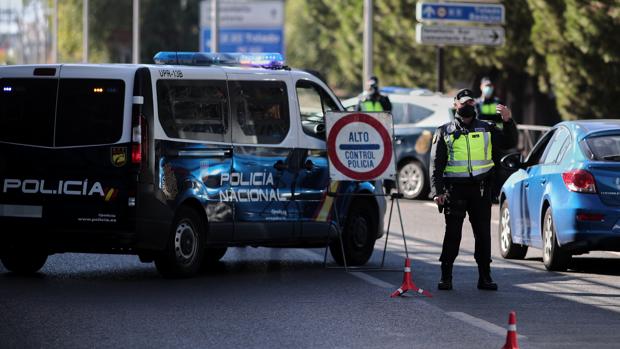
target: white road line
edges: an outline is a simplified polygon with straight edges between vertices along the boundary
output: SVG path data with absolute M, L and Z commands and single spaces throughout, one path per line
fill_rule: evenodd
M 446 312 L 447 315 L 481 329 L 493 334 L 496 334 L 502 336 L 506 336 L 508 330 L 489 322 L 462 312 Z M 527 339 L 527 336 L 519 335 L 517 330 L 517 337 L 520 339 Z
M 430 306 L 437 309 L 438 311 L 443 312 L 449 316 L 481 329 L 487 332 L 501 336 L 506 336 L 506 329 L 481 319 L 462 312 L 445 312 L 431 303 L 425 302 Z M 362 272 L 353 271 L 348 273 L 348 274 L 377 287 L 394 290 L 397 286 Z M 323 256 L 314 251 L 303 249 L 297 250 L 304 255 L 313 259 Z M 527 337 L 518 334 L 518 339 L 527 339 Z
M 317 257 L 320 257 L 321 261 L 322 261 L 324 257 L 324 253 L 322 254 L 317 253 L 319 252 L 310 251 L 312 250 L 305 249 L 301 248 L 303 249 L 298 249 L 297 251 L 302 254 L 309 258 L 313 259 L 317 259 Z M 328 260 L 329 262 L 329 257 Z
M 363 272 L 350 272 L 349 274 L 371 284 L 382 288 L 390 289 L 394 290 L 398 287 L 396 286 L 384 281 L 369 275 Z

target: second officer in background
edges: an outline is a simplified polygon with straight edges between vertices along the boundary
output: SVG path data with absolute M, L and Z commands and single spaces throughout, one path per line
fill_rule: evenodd
M 436 131 L 432 142 L 430 171 L 432 196 L 439 207 L 444 212 L 446 225 L 441 256 L 441 279 L 438 285 L 439 290 L 452 290 L 452 275 L 453 263 L 458 255 L 464 218 L 468 214 L 475 239 L 475 259 L 478 266 L 479 277 L 477 287 L 484 290 L 497 290 L 497 284 L 493 282 L 490 274 L 491 252 L 490 222 L 491 218 L 491 184 L 494 168 L 499 165 L 499 149 L 513 147 L 517 141 L 517 131 L 510 110 L 501 104 L 496 107 L 502 118 L 503 133 L 495 125 L 476 119 L 477 113 L 472 91 L 468 89 L 458 90 L 454 103 L 456 111 L 455 120 L 439 127 Z
M 380 93 L 379 82 L 378 78 L 375 76 L 373 76 L 368 79 L 367 84 L 367 89 L 358 97 L 359 101 L 356 109 L 357 111 L 382 112 L 389 112 L 392 110 L 392 106 L 389 97 L 384 95 Z

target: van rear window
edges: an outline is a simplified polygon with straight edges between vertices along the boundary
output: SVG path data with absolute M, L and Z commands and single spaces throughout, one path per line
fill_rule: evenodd
M 122 135 L 124 100 L 124 82 L 120 80 L 92 79 L 63 79 L 22 78 L 18 79 L 0 79 L 0 141 L 31 145 L 50 146 L 71 146 L 113 143 L 118 141 Z
M 54 118 L 58 79 L 6 79 L 0 79 L 0 141 L 43 146 L 52 146 L 53 138 Z
M 122 135 L 124 100 L 124 82 L 120 80 L 94 79 L 61 79 L 57 113 L 55 146 L 67 146 L 114 143 L 118 141 Z

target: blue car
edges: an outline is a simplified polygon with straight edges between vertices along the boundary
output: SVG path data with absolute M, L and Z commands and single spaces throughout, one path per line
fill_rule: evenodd
M 502 166 L 516 170 L 503 185 L 500 198 L 501 209 L 499 227 L 500 252 L 503 257 L 509 259 L 524 259 L 529 246 L 543 249 L 543 263 L 548 270 L 566 270 L 572 256 L 595 250 L 620 251 L 620 120 L 580 120 L 559 123 L 541 138 L 523 162 L 519 154 L 511 154 L 502 159 Z

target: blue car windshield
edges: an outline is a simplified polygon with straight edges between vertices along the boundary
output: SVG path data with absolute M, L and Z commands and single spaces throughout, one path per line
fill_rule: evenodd
M 598 160 L 615 161 L 620 161 L 620 134 L 615 134 L 613 135 L 609 135 L 590 137 L 586 139 L 589 148 L 594 155 L 594 159 Z

